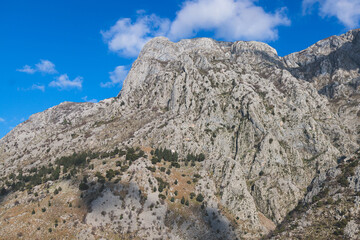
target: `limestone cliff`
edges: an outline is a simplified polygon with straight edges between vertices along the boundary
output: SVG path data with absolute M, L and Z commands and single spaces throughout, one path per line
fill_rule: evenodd
M 0 140 L 0 173 L 3 178 L 0 184 L 8 193 L 2 201 L 15 201 L 11 183 L 6 186 L 7 177 L 21 169 L 25 172 L 43 165 L 54 164 L 56 159 L 85 151 L 100 152 L 110 152 L 117 148 L 122 149 L 138 147 L 148 153 L 148 158 L 142 157 L 126 171 L 118 183 L 106 182 L 101 189 L 102 195 L 88 199 L 90 212 L 84 210 L 84 220 L 77 225 L 78 231 L 72 234 L 80 236 L 113 238 L 101 230 L 102 226 L 115 235 L 135 234 L 141 238 L 198 239 L 238 238 L 257 239 L 275 229 L 307 193 L 307 188 L 316 177 L 337 166 L 339 157 L 352 154 L 359 148 L 360 114 L 359 96 L 360 84 L 360 39 L 359 30 L 354 30 L 340 36 L 334 36 L 319 42 L 303 51 L 283 57 L 278 56 L 276 50 L 266 44 L 257 42 L 220 42 L 206 38 L 184 40 L 174 43 L 163 37 L 155 38 L 148 42 L 133 65 L 121 91 L 117 97 L 96 103 L 64 103 L 32 116 Z M 148 207 L 159 201 L 159 192 L 154 190 L 150 183 L 161 181 L 155 178 L 161 176 L 169 181 L 186 181 L 177 175 L 189 176 L 196 173 L 201 177 L 196 182 L 183 186 L 184 196 L 188 198 L 186 188 L 191 186 L 193 193 L 205 196 L 200 209 L 195 203 L 185 210 L 176 205 L 178 199 L 174 192 L 177 186 L 169 185 L 165 196 L 165 201 L 156 208 L 156 219 L 149 211 Z M 149 152 L 158 148 L 169 149 L 179 154 L 180 166 L 166 176 L 158 164 L 152 172 L 154 153 Z M 114 167 L 115 161 L 126 161 L 118 153 L 101 165 L 101 160 L 91 171 L 78 173 L 66 189 L 78 183 L 83 175 L 92 176 L 97 169 L 101 174 Z M 189 153 L 196 155 L 205 154 L 205 160 L 190 167 L 184 163 Z M 120 204 L 116 202 L 118 198 L 115 192 L 126 191 Z M 139 193 L 139 189 L 148 197 L 145 201 Z M 0 236 L 6 236 L 6 228 L 2 228 Z M 104 208 L 113 215 L 101 214 Z M 122 210 L 117 210 L 117 205 L 123 205 Z M 60 179 L 54 184 L 64 184 Z M 129 220 L 124 222 L 125 213 Z

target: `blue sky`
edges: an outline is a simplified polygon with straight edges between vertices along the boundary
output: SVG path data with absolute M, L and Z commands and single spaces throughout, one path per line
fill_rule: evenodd
M 360 0 L 305 0 L 301 1 L 285 0 L 200 0 L 149 1 L 139 0 L 128 1 L 112 0 L 51 0 L 1 0 L 0 5 L 0 79 L 1 83 L 0 94 L 0 138 L 18 124 L 27 119 L 30 115 L 44 110 L 65 101 L 81 102 L 86 101 L 97 101 L 117 95 L 121 89 L 122 83 L 128 71 L 143 45 L 151 38 L 157 36 L 166 36 L 175 42 L 183 38 L 208 37 L 227 41 L 244 40 L 256 40 L 265 42 L 276 48 L 280 56 L 304 49 L 317 41 L 332 35 L 337 35 L 359 26 L 360 12 Z

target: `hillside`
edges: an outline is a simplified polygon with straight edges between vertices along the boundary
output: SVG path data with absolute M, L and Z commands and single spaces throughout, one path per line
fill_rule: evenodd
M 299 228 L 288 230 L 289 214 L 303 201 L 308 201 L 314 181 L 338 166 L 342 156 L 352 156 L 359 148 L 360 134 L 360 30 L 354 30 L 340 36 L 333 36 L 317 43 L 303 51 L 280 58 L 272 47 L 260 42 L 220 42 L 205 38 L 184 40 L 174 43 L 163 37 L 155 38 L 146 44 L 131 69 L 118 96 L 98 103 L 64 103 L 32 116 L 0 140 L 0 187 L 1 191 L 0 220 L 0 238 L 11 239 L 58 239 L 62 238 L 97 239 L 257 239 L 268 236 L 277 237 L 285 229 L 290 233 Z M 344 231 L 337 234 L 356 239 L 356 235 Z M 355 230 L 359 223 L 354 220 L 351 228 Z M 360 190 L 355 188 L 353 194 Z

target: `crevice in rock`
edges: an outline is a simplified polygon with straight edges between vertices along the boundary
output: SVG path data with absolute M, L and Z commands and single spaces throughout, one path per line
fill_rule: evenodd
M 236 158 L 238 153 L 238 146 L 239 134 L 241 126 L 239 124 L 238 130 L 236 132 L 235 147 L 235 152 L 234 159 L 236 162 Z

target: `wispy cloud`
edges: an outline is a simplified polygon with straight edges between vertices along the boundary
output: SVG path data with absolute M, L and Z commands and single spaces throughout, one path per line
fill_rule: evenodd
M 45 86 L 43 85 L 37 84 L 33 84 L 31 87 L 27 88 L 19 88 L 16 90 L 21 91 L 26 91 L 39 90 L 43 92 L 45 92 Z
M 86 102 L 96 103 L 99 101 L 96 99 L 88 99 L 88 96 L 86 96 L 81 99 L 84 100 Z
M 0 117 L 0 122 L 5 122 L 5 119 Z
M 277 28 L 282 25 L 290 25 L 290 20 L 286 17 L 285 8 L 278 9 L 273 13 L 267 12 L 261 7 L 256 5 L 257 0 L 188 0 L 183 3 L 181 8 L 177 13 L 173 22 L 166 18 L 162 18 L 154 14 L 148 15 L 143 15 L 144 12 L 140 12 L 137 19 L 134 23 L 128 18 L 119 19 L 116 24 L 107 31 L 102 31 L 101 33 L 110 50 L 119 53 L 120 55 L 133 57 L 137 55 L 148 40 L 157 36 L 165 36 L 174 41 L 184 38 L 192 37 L 196 36 L 198 32 L 205 31 L 212 31 L 216 37 L 225 40 L 274 40 L 278 38 L 278 33 Z
M 104 88 L 112 87 L 121 85 L 121 84 L 125 79 L 127 75 L 129 70 L 124 66 L 117 66 L 114 71 L 110 72 L 109 73 L 110 77 L 109 77 L 111 81 L 105 83 L 101 83 L 100 86 Z
M 74 79 L 75 80 L 70 80 L 67 74 L 63 74 L 58 77 L 55 78 L 57 79 L 51 82 L 50 82 L 49 86 L 51 87 L 55 87 L 61 90 L 76 88 L 78 89 L 82 89 L 82 86 L 83 78 L 79 76 Z
M 336 17 L 343 25 L 349 29 L 354 28 L 359 26 L 360 18 L 360 0 L 303 0 L 303 10 L 304 14 L 311 12 L 316 4 L 318 4 L 318 12 L 320 16 L 324 18 L 327 17 Z
M 31 88 L 31 90 L 41 90 L 39 91 L 45 92 L 45 87 L 46 86 L 42 85 L 33 84 Z
M 23 68 L 19 69 L 17 69 L 18 72 L 22 72 L 30 74 L 32 74 L 36 72 L 36 69 L 35 69 L 28 65 L 25 65 Z
M 40 60 L 40 62 L 36 64 L 35 63 L 35 67 L 32 67 L 28 65 L 26 65 L 22 68 L 21 69 L 17 69 L 17 71 L 26 73 L 31 74 L 35 74 L 33 73 L 38 72 L 48 74 L 56 74 L 57 72 L 55 68 L 55 64 L 48 60 Z

